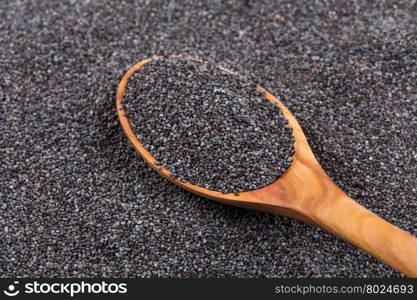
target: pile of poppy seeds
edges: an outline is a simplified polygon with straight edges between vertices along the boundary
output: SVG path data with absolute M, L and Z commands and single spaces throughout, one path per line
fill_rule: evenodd
M 149 62 L 133 74 L 129 79 L 123 103 L 132 128 L 143 145 L 157 160 L 156 164 L 163 166 L 169 170 L 173 178 L 225 193 L 237 193 L 261 188 L 277 180 L 286 170 L 292 161 L 294 139 L 287 120 L 276 105 L 263 97 L 263 92 L 256 89 L 256 84 L 249 82 L 235 74 L 223 70 L 211 64 L 179 58 L 160 58 Z
M 334 181 L 359 203 L 400 228 L 417 236 L 417 2 L 413 0 L 347 1 L 332 0 L 196 1 L 137 0 L 101 1 L 67 0 L 21 0 L 0 2 L 0 277 L 353 277 L 397 277 L 402 275 L 357 248 L 320 229 L 301 221 L 220 204 L 187 192 L 159 175 L 135 152 L 119 125 L 115 103 L 117 87 L 123 75 L 137 62 L 149 57 L 175 54 L 200 58 L 220 65 L 263 87 L 281 100 L 297 118 L 319 162 Z

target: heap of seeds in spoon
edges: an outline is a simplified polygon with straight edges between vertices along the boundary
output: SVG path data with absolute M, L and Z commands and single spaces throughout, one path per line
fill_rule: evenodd
M 132 128 L 141 143 L 155 158 L 158 164 L 168 169 L 172 177 L 182 181 L 225 193 L 236 193 L 261 188 L 277 180 L 286 170 L 292 162 L 294 140 L 286 119 L 278 107 L 263 97 L 263 93 L 257 90 L 255 84 L 245 80 L 237 75 L 222 70 L 211 64 L 178 58 L 161 58 L 150 62 L 134 73 L 128 82 L 123 103 Z

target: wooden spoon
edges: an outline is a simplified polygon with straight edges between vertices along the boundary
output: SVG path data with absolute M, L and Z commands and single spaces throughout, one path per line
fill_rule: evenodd
M 410 277 L 417 277 L 417 238 L 382 219 L 356 202 L 344 193 L 328 176 L 322 168 L 315 157 L 298 122 L 289 110 L 278 99 L 261 87 L 256 88 L 264 92 L 264 97 L 279 107 L 287 118 L 295 139 L 295 151 L 292 164 L 284 174 L 274 183 L 259 189 L 240 193 L 236 195 L 232 193 L 225 194 L 188 183 L 175 180 L 169 176 L 170 171 L 155 164 L 156 159 L 145 149 L 132 130 L 122 105 L 123 96 L 129 77 L 151 60 L 156 60 L 160 57 L 153 57 L 141 61 L 132 67 L 123 77 L 118 87 L 116 103 L 119 120 L 122 128 L 135 149 L 150 166 L 167 179 L 183 188 L 196 194 L 222 203 L 291 217 L 309 222 L 322 228 L 361 248 L 392 267 Z M 195 61 L 201 61 L 188 56 L 187 59 Z M 226 68 L 218 67 L 227 72 Z

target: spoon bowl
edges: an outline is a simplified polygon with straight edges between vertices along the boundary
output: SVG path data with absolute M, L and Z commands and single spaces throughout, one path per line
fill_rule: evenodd
M 121 80 L 117 91 L 116 100 L 117 112 L 121 126 L 134 148 L 151 167 L 168 180 L 193 193 L 222 203 L 275 214 L 283 215 L 306 221 L 320 227 L 361 248 L 392 267 L 408 276 L 417 277 L 417 238 L 382 219 L 356 202 L 344 193 L 329 177 L 317 161 L 297 120 L 284 104 L 273 95 L 260 86 L 256 88 L 264 93 L 264 98 L 279 107 L 293 130 L 293 135 L 295 140 L 293 160 L 291 165 L 281 177 L 271 184 L 256 190 L 247 191 L 236 194 L 231 193 L 225 194 L 186 182 L 179 181 L 171 177 L 168 169 L 155 164 L 156 160 L 150 152 L 146 150 L 133 131 L 123 109 L 123 98 L 129 78 L 138 70 L 151 61 L 160 58 L 156 56 L 141 61 L 128 70 Z M 202 62 L 199 58 L 185 57 L 189 60 Z M 223 67 L 217 66 L 225 72 L 231 72 Z

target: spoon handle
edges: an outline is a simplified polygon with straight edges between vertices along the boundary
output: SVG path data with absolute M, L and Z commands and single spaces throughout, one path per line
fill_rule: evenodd
M 417 238 L 379 217 L 350 198 L 340 189 L 336 188 L 332 194 L 327 197 L 324 201 L 320 201 L 320 205 L 309 209 L 309 219 L 314 223 L 349 242 L 361 248 L 392 267 L 397 270 L 410 277 L 417 277 Z

